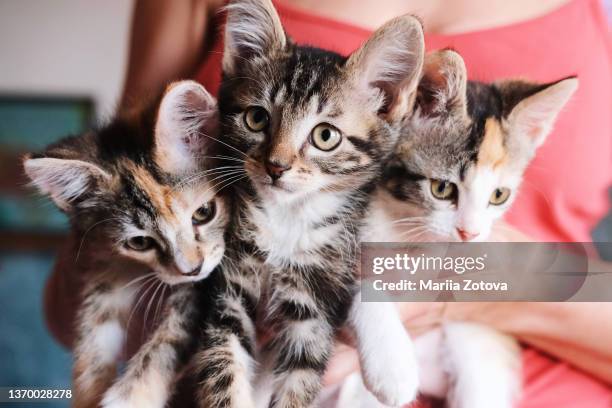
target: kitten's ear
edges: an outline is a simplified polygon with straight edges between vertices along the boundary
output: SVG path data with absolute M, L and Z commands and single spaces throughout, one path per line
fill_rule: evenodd
M 180 81 L 169 86 L 160 104 L 155 129 L 155 137 L 154 160 L 159 167 L 170 174 L 183 174 L 197 169 L 202 157 L 205 153 L 205 147 L 215 139 L 218 122 L 217 107 L 215 99 L 209 94 L 203 86 L 193 81 Z
M 44 194 L 48 195 L 58 207 L 65 211 L 69 211 L 74 201 L 83 197 L 90 191 L 100 185 L 111 180 L 111 175 L 97 165 L 81 160 L 50 157 L 34 157 L 26 156 L 23 163 L 25 172 L 34 185 Z
M 225 28 L 225 45 L 223 59 L 223 71 L 228 74 L 233 74 L 236 67 L 255 57 L 266 55 L 272 51 L 285 48 L 288 41 L 277 12 L 270 0 L 232 0 L 226 8 L 227 14 L 227 20 Z
M 409 112 L 414 95 L 422 69 L 424 56 L 424 38 L 422 25 L 415 16 L 405 15 L 391 20 L 376 31 L 361 48 L 352 54 L 347 62 L 347 67 L 350 73 L 362 86 L 378 88 L 384 93 L 385 105 L 381 112 L 388 114 L 393 119 L 399 119 Z
M 463 58 L 456 52 L 452 50 L 442 50 L 430 53 L 425 58 L 422 77 L 418 86 L 417 100 L 416 104 L 421 114 L 425 116 L 456 115 L 467 116 L 467 98 L 466 94 L 467 82 L 467 71 Z
M 510 107 L 509 112 L 505 112 L 506 120 L 511 133 L 525 139 L 534 149 L 540 146 L 550 132 L 559 113 L 569 100 L 578 87 L 578 80 L 575 76 L 555 82 L 546 84 L 534 84 L 523 81 L 514 80 L 501 82 L 497 85 L 500 90 L 504 100 L 504 105 Z

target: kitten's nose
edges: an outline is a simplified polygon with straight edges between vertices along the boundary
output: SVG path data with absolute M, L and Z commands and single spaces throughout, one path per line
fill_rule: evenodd
M 477 231 L 476 233 L 467 231 L 461 228 L 456 228 L 458 234 L 461 240 L 465 242 L 470 241 L 477 237 L 479 234 Z
M 195 276 L 199 274 L 202 268 L 203 264 L 203 262 L 201 262 L 201 263 L 190 271 L 186 272 L 181 269 L 179 269 L 184 276 Z
M 265 166 L 266 166 L 266 170 L 268 174 L 272 179 L 274 181 L 280 179 L 284 172 L 291 169 L 291 165 L 286 165 L 276 162 L 266 161 Z

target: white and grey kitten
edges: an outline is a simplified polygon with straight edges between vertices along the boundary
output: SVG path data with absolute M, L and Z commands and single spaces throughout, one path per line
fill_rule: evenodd
M 508 210 L 517 194 L 526 167 L 550 131 L 558 114 L 577 88 L 577 78 L 568 78 L 553 83 L 539 84 L 518 80 L 508 80 L 490 84 L 468 81 L 464 62 L 457 52 L 445 50 L 427 55 L 415 105 L 415 111 L 407 126 L 394 158 L 387 169 L 372 212 L 367 240 L 407 242 L 487 241 L 494 223 Z M 511 407 L 520 391 L 520 354 L 517 342 L 512 338 L 481 325 L 452 321 L 416 340 L 417 352 L 421 361 L 422 392 L 447 399 L 450 407 L 469 408 Z
M 48 195 L 70 218 L 72 233 L 78 241 L 73 242 L 79 279 L 83 282 L 82 302 L 78 311 L 73 373 L 73 406 L 77 408 L 92 407 L 164 407 L 177 375 L 194 347 L 200 310 L 197 300 L 201 294 L 199 282 L 214 272 L 225 251 L 225 234 L 230 212 L 228 199 L 219 194 L 215 178 L 221 171 L 205 172 L 209 142 L 200 134 L 216 126 L 216 102 L 201 85 L 185 80 L 169 87 L 162 100 L 134 118 L 119 118 L 100 130 L 62 140 L 42 153 L 25 159 L 24 166 L 27 174 L 40 191 Z M 118 379 L 118 365 L 132 313 L 145 301 L 149 312 L 160 307 L 162 290 L 171 289 L 159 325 L 128 363 Z

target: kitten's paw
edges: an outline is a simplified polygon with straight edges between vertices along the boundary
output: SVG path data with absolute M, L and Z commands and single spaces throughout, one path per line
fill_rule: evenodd
M 419 385 L 417 365 L 415 359 L 412 348 L 410 345 L 410 339 L 405 339 L 409 342 L 401 345 L 397 344 L 393 349 L 380 348 L 380 354 L 387 354 L 382 358 L 374 358 L 377 356 L 370 356 L 362 360 L 362 370 L 364 383 L 369 391 L 383 404 L 393 407 L 400 407 L 410 403 L 416 399 Z
M 401 370 L 388 370 L 386 374 L 386 379 L 382 381 L 370 379 L 364 376 L 364 382 L 369 391 L 383 404 L 392 407 L 400 407 L 410 403 L 416 399 L 418 391 L 418 376 L 416 370 L 412 370 L 404 366 Z

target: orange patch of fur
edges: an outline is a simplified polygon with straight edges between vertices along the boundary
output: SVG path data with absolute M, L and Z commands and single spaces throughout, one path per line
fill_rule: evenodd
M 485 133 L 478 155 L 478 165 L 496 168 L 504 164 L 507 160 L 507 153 L 504 144 L 503 132 L 499 121 L 493 118 L 488 118 L 485 123 Z
M 150 173 L 143 168 L 132 163 L 128 162 L 126 166 L 132 174 L 137 184 L 145 191 L 151 202 L 155 207 L 163 218 L 169 221 L 175 220 L 175 217 L 171 205 L 173 195 L 171 189 L 167 186 L 161 185 L 152 177 Z

